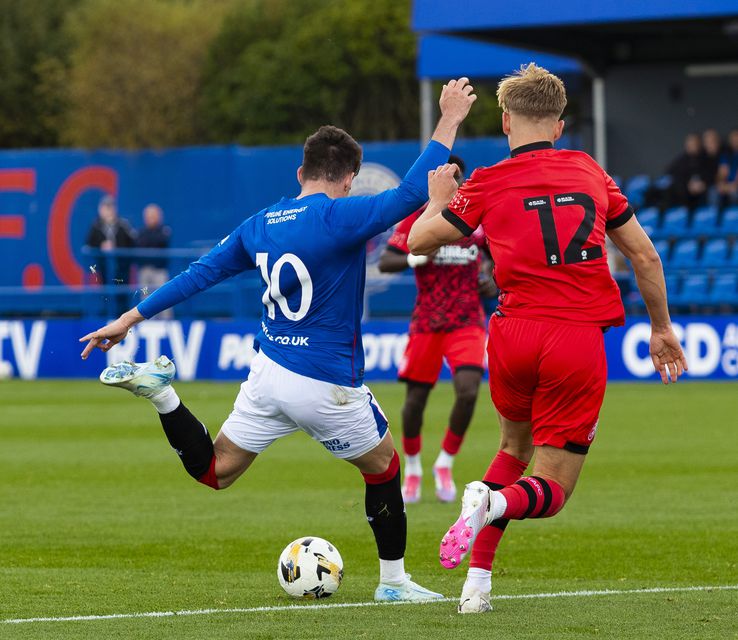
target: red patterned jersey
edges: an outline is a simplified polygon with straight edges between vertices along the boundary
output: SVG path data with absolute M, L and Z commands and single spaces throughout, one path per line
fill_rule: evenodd
M 495 267 L 495 280 L 500 291 L 498 308 L 504 315 L 586 325 L 610 326 L 624 324 L 624 312 L 619 290 L 609 271 L 605 246 L 605 229 L 621 226 L 633 216 L 633 210 L 611 178 L 589 155 L 577 151 L 555 150 L 549 142 L 532 143 L 514 150 L 510 158 L 493 166 L 476 170 L 458 192 L 443 216 L 468 236 L 481 224 L 487 237 Z
M 485 243 L 483 231 L 479 230 L 454 243 L 441 247 L 429 262 L 414 269 L 418 292 L 409 330 L 410 334 L 421 333 L 449 332 L 468 326 L 484 326 L 484 315 L 478 291 L 480 252 Z M 388 243 L 388 249 L 408 254 L 407 239 L 411 228 L 423 211 L 423 207 L 398 224 Z

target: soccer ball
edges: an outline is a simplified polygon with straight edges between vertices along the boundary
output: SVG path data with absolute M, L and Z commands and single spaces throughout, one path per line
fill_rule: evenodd
M 336 547 L 324 539 L 317 537 L 304 537 L 291 542 L 280 555 L 277 570 L 277 574 L 280 584 L 287 594 L 296 598 L 307 598 L 316 599 L 329 597 L 339 588 L 343 575 L 343 562 L 341 556 Z

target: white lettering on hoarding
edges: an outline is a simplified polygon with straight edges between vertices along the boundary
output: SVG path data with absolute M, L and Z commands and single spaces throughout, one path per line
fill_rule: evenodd
M 632 375 L 641 378 L 645 378 L 654 373 L 654 368 L 649 354 L 647 350 L 645 357 L 639 356 L 638 351 L 639 344 L 644 343 L 648 346 L 651 332 L 650 325 L 645 323 L 637 323 L 628 329 L 623 339 L 622 346 L 622 358 L 626 368 Z
M 365 372 L 377 370 L 384 371 L 399 367 L 407 342 L 408 338 L 407 334 L 401 334 L 391 333 L 381 334 L 367 333 L 363 337 L 365 360 Z
M 13 369 L 11 363 L 2 359 L 2 343 L 6 338 L 10 338 L 10 342 L 18 374 L 22 379 L 35 379 L 37 376 L 41 352 L 43 347 L 47 326 L 45 321 L 34 321 L 31 325 L 31 329 L 28 338 L 26 338 L 24 323 L 20 321 L 1 321 L 0 326 L 0 368 L 5 377 L 12 377 Z
M 683 347 L 689 366 L 688 376 L 700 378 L 710 376 L 720 371 L 730 377 L 738 377 L 738 327 L 734 324 L 727 325 L 722 337 L 716 328 L 706 322 L 692 322 L 684 326 L 677 324 L 673 325 L 675 332 Z M 626 368 L 634 377 L 645 378 L 650 376 L 655 372 L 648 350 L 651 332 L 649 323 L 637 323 L 628 328 L 622 343 L 622 357 Z
M 254 347 L 255 334 L 251 333 L 243 336 L 238 334 L 225 334 L 222 336 L 218 360 L 218 368 L 221 370 L 227 370 L 231 368 L 237 370 L 241 370 L 245 368 L 249 368 L 252 361 L 256 354 Z
M 206 325 L 205 321 L 193 321 L 190 325 L 188 335 L 185 340 L 182 324 L 178 321 L 151 321 L 133 329 L 124 340 L 107 352 L 107 361 L 108 365 L 124 360 L 134 360 L 141 340 L 146 342 L 146 360 L 152 360 L 161 355 L 160 341 L 166 337 L 170 345 L 172 358 L 177 368 L 177 378 L 187 381 L 195 378 L 205 332 Z
M 721 339 L 714 327 L 705 323 L 691 323 L 686 326 L 685 334 L 684 351 L 689 367 L 689 375 L 693 377 L 705 377 L 715 372 L 720 364 L 721 354 Z

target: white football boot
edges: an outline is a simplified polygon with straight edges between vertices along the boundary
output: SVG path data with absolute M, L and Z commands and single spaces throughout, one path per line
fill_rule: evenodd
M 126 361 L 114 364 L 103 370 L 99 377 L 100 381 L 105 385 L 123 388 L 138 396 L 151 398 L 159 394 L 169 387 L 174 377 L 176 369 L 174 363 L 165 356 L 161 356 L 152 362 L 142 363 L 137 363 Z
M 400 601 L 419 602 L 445 599 L 443 595 L 429 590 L 410 580 L 410 574 L 405 574 L 405 580 L 401 585 L 387 584 L 380 583 L 375 591 L 374 600 L 380 602 L 391 602 Z
M 485 613 L 492 610 L 492 606 L 490 602 L 490 591 L 483 591 L 472 585 L 465 583 L 462 592 L 457 610 L 461 614 L 468 614 Z

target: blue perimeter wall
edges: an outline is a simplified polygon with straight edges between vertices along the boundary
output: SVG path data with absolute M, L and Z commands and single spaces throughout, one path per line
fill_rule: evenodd
M 258 321 L 149 321 L 136 327 L 133 334 L 107 354 L 96 351 L 86 362 L 80 359 L 81 346 L 77 338 L 100 326 L 98 322 L 79 320 L 0 321 L 0 377 L 45 378 L 95 378 L 107 364 L 125 359 L 150 360 L 163 353 L 171 356 L 177 365 L 179 379 L 244 380 L 254 354 L 253 341 L 259 327 Z M 738 378 L 738 316 L 725 317 L 676 317 L 674 321 L 690 364 L 688 379 L 708 379 L 729 380 Z M 610 380 L 657 380 L 648 353 L 649 325 L 641 319 L 631 319 L 625 327 L 611 329 L 605 336 Z M 407 338 L 405 321 L 372 321 L 365 324 L 363 329 L 367 381 L 394 380 Z M 444 367 L 442 379 L 449 379 L 449 370 Z
M 251 148 L 228 146 L 137 152 L 108 151 L 92 152 L 70 150 L 14 151 L 0 152 L 0 286 L 17 286 L 32 280 L 47 285 L 78 286 L 89 281 L 90 258 L 81 253 L 88 229 L 97 215 L 97 203 L 105 192 L 117 196 L 120 215 L 128 219 L 134 227 L 142 226 L 141 211 L 147 203 L 155 202 L 163 208 L 166 220 L 173 230 L 172 247 L 210 247 L 248 217 L 285 196 L 290 197 L 299 193 L 296 171 L 301 162 L 301 146 Z M 364 162 L 380 164 L 390 177 L 390 186 L 409 169 L 419 153 L 418 142 L 364 144 Z M 458 141 L 454 151 L 466 159 L 468 169 L 497 162 L 508 155 L 507 141 L 502 137 Z M 377 185 L 380 190 L 389 186 L 383 183 Z

